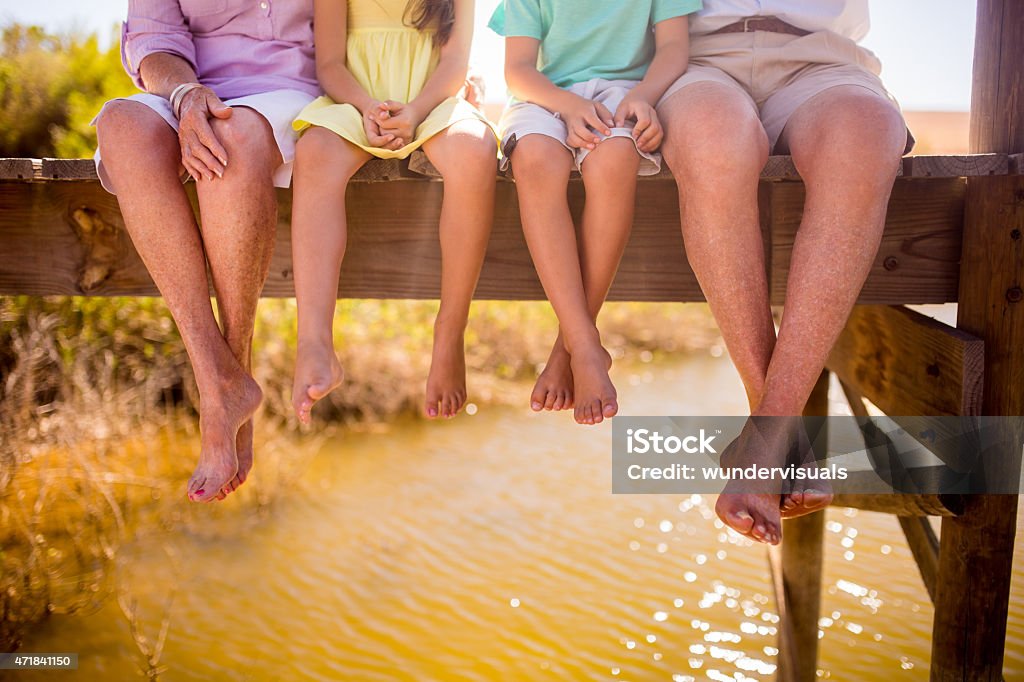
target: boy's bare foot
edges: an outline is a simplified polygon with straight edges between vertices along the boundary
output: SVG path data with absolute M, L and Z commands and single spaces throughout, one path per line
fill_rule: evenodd
M 234 491 L 245 482 L 252 468 L 254 456 L 253 429 L 253 420 L 249 420 L 239 429 L 236 439 L 236 455 L 238 463 L 238 469 L 235 475 L 221 491 L 226 495 Z
M 301 423 L 309 424 L 311 420 L 311 411 L 315 403 L 327 395 L 343 381 L 344 372 L 331 345 L 300 341 L 298 345 L 292 398 L 293 408 Z
M 429 371 L 425 393 L 424 414 L 431 419 L 440 417 L 449 418 L 454 417 L 463 407 L 467 398 L 465 357 L 464 350 L 464 337 L 462 332 L 449 332 L 439 325 L 435 327 L 431 366 Z
M 767 544 L 779 544 L 782 535 L 780 505 L 782 493 L 781 480 L 752 481 L 731 478 L 716 501 L 716 513 L 723 522 L 738 533 Z M 768 468 L 785 466 L 792 443 L 789 431 L 790 426 L 784 419 L 768 417 L 762 418 L 752 417 L 747 422 L 742 432 L 724 451 L 720 461 L 722 468 L 747 468 L 751 465 Z
M 200 404 L 201 449 L 198 464 L 188 483 L 187 496 L 193 501 L 208 502 L 214 499 L 222 499 L 222 490 L 236 475 L 239 467 L 236 449 L 236 439 L 241 426 L 250 420 L 262 399 L 262 392 L 255 380 L 243 373 L 239 378 L 229 383 L 221 394 L 220 401 L 205 395 Z
M 782 518 L 795 518 L 827 507 L 833 499 L 833 491 L 829 479 L 809 478 L 795 479 L 789 491 L 783 494 L 780 506 Z M 798 448 L 796 454 L 800 467 L 809 472 L 819 467 L 809 439 L 805 429 L 801 428 L 799 434 Z
M 577 423 L 591 425 L 601 423 L 604 419 L 613 417 L 618 412 L 617 394 L 608 374 L 611 364 L 611 357 L 605 349 L 598 345 L 592 350 L 579 351 L 571 356 L 570 367 L 574 380 L 575 407 L 574 416 Z
M 531 395 L 531 407 L 534 411 L 549 410 L 559 411 L 573 407 L 574 401 L 574 394 L 573 377 L 570 364 L 571 359 L 559 336 L 556 341 L 545 366 L 536 382 Z

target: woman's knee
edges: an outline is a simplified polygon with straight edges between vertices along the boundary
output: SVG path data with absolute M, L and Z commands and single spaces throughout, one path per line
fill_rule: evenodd
M 147 155 L 152 155 L 162 150 L 173 153 L 176 159 L 179 153 L 176 133 L 160 115 L 142 103 L 128 100 L 114 100 L 105 104 L 97 118 L 96 125 L 99 145 L 105 158 L 123 151 L 136 154 L 145 149 Z
M 234 107 L 229 118 L 223 119 L 214 117 L 209 119 L 210 126 L 218 140 L 225 148 L 229 156 L 241 156 L 251 159 L 264 159 L 269 162 L 279 161 L 280 154 L 271 126 L 263 116 L 255 111 L 244 107 Z

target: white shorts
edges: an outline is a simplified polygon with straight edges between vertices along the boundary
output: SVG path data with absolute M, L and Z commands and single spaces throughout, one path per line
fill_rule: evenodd
M 309 94 L 296 90 L 278 90 L 225 100 L 225 104 L 234 107 L 247 107 L 259 113 L 271 126 L 283 163 L 274 172 L 273 178 L 275 187 L 288 187 L 290 184 L 297 134 L 292 127 L 292 122 L 301 110 L 315 98 Z M 156 95 L 144 93 L 110 101 L 122 100 L 138 102 L 147 106 L 163 118 L 174 131 L 178 132 L 178 121 L 174 116 L 168 100 Z M 98 176 L 103 187 L 109 192 L 113 192 L 111 184 L 103 166 L 98 147 L 94 155 Z M 93 126 L 102 113 L 102 109 L 92 121 Z
M 510 162 L 509 157 L 515 142 L 530 134 L 542 134 L 557 140 L 573 154 L 577 172 L 581 169 L 584 160 L 591 150 L 584 148 L 573 148 L 567 142 L 568 130 L 560 115 L 536 104 L 525 102 L 513 102 L 503 112 L 499 125 L 501 131 L 502 149 L 501 169 L 507 172 Z M 598 102 L 614 113 L 626 95 L 640 81 L 622 80 L 611 81 L 597 78 L 570 86 L 567 90 L 586 99 Z M 655 175 L 661 170 L 661 155 L 656 152 L 648 153 L 636 149 L 641 158 L 638 175 Z M 632 128 L 611 128 L 611 137 L 624 137 L 632 140 Z M 598 133 L 599 138 L 605 139 L 604 134 Z

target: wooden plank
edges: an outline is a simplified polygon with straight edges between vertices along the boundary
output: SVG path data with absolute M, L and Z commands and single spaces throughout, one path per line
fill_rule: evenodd
M 989 175 L 1006 175 L 1009 171 L 1009 156 L 1005 154 L 978 154 L 976 155 L 930 156 L 922 156 L 906 157 L 904 167 L 904 174 L 913 177 L 963 177 Z
M 32 159 L 22 158 L 2 158 L 0 161 L 0 179 L 32 180 L 34 176 L 34 168 Z
M 858 301 L 862 304 L 901 303 L 943 303 L 957 301 L 961 236 L 966 181 L 961 179 L 928 178 L 911 180 L 897 180 L 889 203 L 885 231 L 879 251 Z M 802 183 L 781 182 L 772 184 L 772 276 L 770 284 L 772 303 L 777 306 L 784 303 L 792 249 L 802 215 L 805 190 Z
M 41 179 L 50 180 L 63 180 L 67 181 L 98 180 L 95 167 L 95 162 L 91 159 L 66 159 L 44 158 L 41 161 Z
M 975 153 L 1001 153 L 1012 154 L 1024 152 L 1024 64 L 1024 11 L 1019 0 L 978 0 L 977 7 L 978 24 L 975 43 L 970 128 L 970 152 Z
M 999 680 L 1001 676 L 1012 568 L 1018 495 L 979 495 L 969 497 L 963 516 L 943 518 L 933 628 L 931 680 L 938 682 L 957 680 Z M 968 180 L 958 326 L 983 339 L 985 346 L 985 381 L 981 413 L 994 416 L 1024 414 L 1024 313 L 1021 276 L 1024 269 L 1024 176 L 977 177 Z M 1018 25 L 1014 30 L 1024 31 L 1024 3 L 981 0 L 978 7 L 979 25 L 978 52 L 999 48 L 985 45 L 1000 34 L 1001 24 L 1009 18 Z M 1019 460 L 1015 463 L 1017 452 L 986 460 L 986 467 L 1005 467 L 1007 480 L 1020 480 Z M 1007 71 L 1017 71 L 1018 93 L 1024 90 L 1024 38 L 1018 47 L 1020 62 L 1002 64 Z M 992 148 L 1002 140 L 1003 131 L 990 131 Z
M 829 357 L 828 366 L 845 384 L 890 415 L 978 415 L 980 407 L 984 366 L 984 344 L 980 339 L 903 306 L 856 306 Z
M 5 247 L 0 253 L 0 294 L 158 295 L 124 230 L 116 199 L 94 182 L 0 183 L 0 235 Z M 441 263 L 436 229 L 444 185 L 435 182 L 409 181 L 401 184 L 402 201 L 395 201 L 395 185 L 369 182 L 359 183 L 348 192 L 349 246 L 342 272 L 339 296 L 365 298 L 437 298 Z M 610 296 L 610 300 L 698 301 L 704 298 L 683 253 L 674 182 L 665 180 L 643 184 L 638 190 L 635 228 Z M 492 236 L 477 296 L 482 299 L 543 299 L 543 295 L 522 236 L 514 184 L 499 183 Z M 284 298 L 293 295 L 290 242 L 290 192 L 279 190 L 279 231 L 270 275 L 263 295 Z M 104 242 L 83 243 L 76 215 L 104 224 Z M 570 200 L 577 214 L 584 198 L 582 183 L 573 182 L 570 189 Z
M 899 516 L 899 522 L 930 597 L 934 603 L 938 574 L 939 541 L 927 517 L 917 516 Z
M 867 511 L 898 515 L 902 517 L 931 516 L 955 516 L 961 514 L 965 505 L 963 496 L 958 495 L 902 494 L 893 494 L 887 492 L 871 493 L 836 494 L 831 506 L 842 507 L 850 507 Z
M 818 645 L 818 621 L 820 612 L 825 510 L 821 510 L 804 516 L 783 520 L 782 546 L 768 549 L 772 555 L 781 554 L 781 560 L 774 559 L 772 564 L 773 574 L 777 563 L 781 564 L 783 601 L 785 605 L 785 617 L 780 608 L 780 618 L 787 621 L 780 630 L 779 650 L 787 652 L 779 658 L 778 680 L 794 681 L 815 680 Z M 828 399 L 829 371 L 821 372 L 804 411 L 804 416 L 823 417 L 828 416 Z M 827 443 L 827 424 L 823 424 L 818 440 Z M 781 598 L 776 594 L 777 603 Z
M 1009 156 L 1009 172 L 1012 174 L 1024 174 L 1024 153 L 1019 153 L 1017 154 L 1013 154 Z

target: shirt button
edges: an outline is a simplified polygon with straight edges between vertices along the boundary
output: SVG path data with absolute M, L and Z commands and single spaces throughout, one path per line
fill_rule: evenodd
M 261 2 L 259 6 L 261 9 L 266 10 L 268 7 L 268 3 L 264 1 L 265 2 Z

